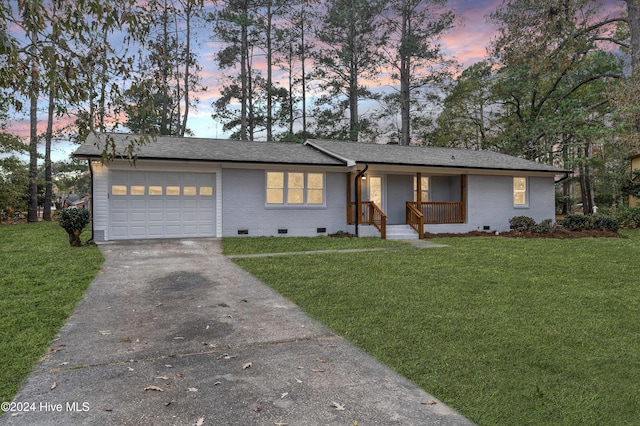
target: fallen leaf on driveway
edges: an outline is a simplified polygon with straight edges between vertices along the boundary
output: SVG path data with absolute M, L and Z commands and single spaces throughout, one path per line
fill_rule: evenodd
M 198 389 L 193 387 L 189 387 L 188 389 L 187 387 L 187 391 L 192 392 L 198 392 Z
M 173 400 L 171 400 L 163 404 L 166 406 L 168 406 L 172 404 L 173 402 Z
M 420 404 L 427 405 L 433 405 L 437 404 L 437 401 L 433 400 L 427 400 L 429 401 L 425 401 Z
M 99 330 L 99 333 L 103 335 L 112 335 L 112 331 L 110 330 Z
M 52 390 L 56 388 L 57 386 L 57 382 L 54 381 L 53 384 L 52 384 L 50 389 Z
M 311 369 L 311 372 L 319 373 L 323 373 L 327 371 L 323 369 Z
M 247 369 L 251 367 L 252 367 L 252 362 L 249 362 L 245 364 L 242 367 L 242 369 Z
M 337 411 L 341 411 L 345 410 L 345 409 L 344 405 L 342 405 L 334 401 L 333 400 L 331 406 L 337 410 Z
M 231 359 L 236 357 L 237 356 L 230 355 L 226 353 L 223 354 L 217 357 L 218 361 L 220 359 Z
M 165 375 L 166 376 L 157 376 L 153 378 L 155 379 L 169 380 L 169 377 Z
M 148 386 L 144 388 L 145 391 L 152 390 L 154 391 L 163 392 L 163 389 L 159 387 L 155 386 Z
M 214 384 L 214 386 L 220 385 L 222 383 L 220 381 L 216 381 Z
M 280 399 L 284 399 L 288 394 L 288 392 L 286 392 L 282 394 L 280 398 Z
M 200 417 L 202 418 L 199 418 L 195 425 L 196 426 L 202 426 L 204 423 L 205 418 L 204 417 Z
M 63 362 L 58 365 L 60 366 L 64 366 L 70 363 L 68 362 Z
M 297 383 L 302 383 L 302 380 L 299 379 L 295 377 L 293 378 L 295 379 Z

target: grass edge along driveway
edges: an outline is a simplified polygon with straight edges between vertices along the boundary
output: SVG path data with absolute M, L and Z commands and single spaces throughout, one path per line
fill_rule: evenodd
M 35 364 L 41 358 L 99 270 L 104 259 L 96 246 L 70 247 L 67 233 L 55 222 L 40 222 L 38 224 L 0 225 L 0 401 L 11 401 Z M 90 238 L 90 230 L 85 230 L 82 236 L 83 242 Z
M 625 232 L 626 238 L 591 238 L 562 240 L 489 237 L 434 239 L 437 243 L 449 244 L 447 248 L 236 259 L 234 261 L 301 307 L 305 311 L 480 425 L 615 425 L 638 424 L 640 417 L 640 308 L 639 274 L 640 231 Z M 298 251 L 293 240 L 283 239 L 290 251 Z M 223 239 L 223 248 L 232 246 Z

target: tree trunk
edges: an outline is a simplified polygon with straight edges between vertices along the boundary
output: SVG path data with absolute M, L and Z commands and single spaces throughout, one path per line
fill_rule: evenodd
M 37 144 L 38 146 L 37 123 L 37 109 L 39 86 L 39 67 L 35 58 L 32 58 L 31 67 L 30 107 L 30 134 L 29 155 L 30 159 L 29 172 L 29 197 L 27 221 L 31 223 L 38 222 L 38 188 L 37 181 L 38 165 L 37 163 L 38 159 Z
M 267 141 L 272 141 L 273 139 L 272 129 L 273 121 L 273 109 L 272 76 L 272 33 L 272 19 L 273 21 L 271 0 L 268 0 L 267 9 L 267 20 L 266 37 L 267 59 L 267 116 L 266 121 Z
M 81 230 L 72 230 L 74 231 L 68 233 L 69 237 L 69 242 L 71 247 L 81 247 L 82 243 L 80 238 Z
M 186 28 L 186 58 L 185 65 L 184 88 L 184 101 L 185 107 L 182 124 L 179 133 L 180 137 L 185 135 L 190 106 L 189 101 L 190 92 L 189 88 L 190 80 L 190 64 L 192 59 L 191 46 L 191 16 L 193 12 L 193 6 L 191 2 L 187 1 L 185 4 Z
M 411 32 L 410 22 L 408 17 L 409 11 L 405 0 L 403 2 L 401 43 L 400 52 L 400 85 L 401 121 L 401 133 L 400 144 L 408 146 L 410 142 L 410 58 L 406 53 L 409 49 L 405 45 L 409 40 Z
M 633 70 L 636 72 L 640 72 L 640 0 L 626 0 L 627 5 L 628 21 L 631 43 L 631 57 Z
M 241 83 L 241 109 L 240 140 L 248 140 L 247 133 L 247 114 L 248 92 L 247 60 L 248 54 L 248 33 L 247 24 L 243 22 L 241 30 L 241 69 L 240 73 Z M 245 6 L 245 13 L 247 9 Z
M 306 106 L 306 74 L 305 65 L 306 57 L 305 34 L 305 10 L 304 3 L 301 12 L 301 45 L 300 53 L 301 67 L 301 78 L 302 100 L 302 118 L 303 138 L 305 141 L 307 137 Z
M 580 178 L 581 192 L 581 196 L 583 207 L 583 214 L 588 215 L 593 214 L 594 210 L 593 192 L 591 184 L 591 172 L 589 163 L 591 159 L 591 144 L 589 142 L 584 148 L 584 160 L 581 165 Z
M 43 214 L 43 220 L 51 222 L 52 186 L 51 153 L 51 149 L 53 133 L 53 122 L 55 94 L 55 84 L 53 81 L 50 86 L 48 110 L 47 129 L 45 139 L 45 194 Z

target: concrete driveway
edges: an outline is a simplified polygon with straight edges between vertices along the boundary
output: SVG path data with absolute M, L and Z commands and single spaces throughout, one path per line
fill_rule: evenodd
M 464 425 L 472 423 L 309 317 L 296 306 L 247 273 L 221 254 L 219 239 L 195 239 L 191 240 L 155 240 L 104 244 L 99 246 L 106 260 L 102 269 L 42 360 L 35 368 L 15 398 L 14 411 L 0 416 L 0 424 L 13 425 L 343 425 Z

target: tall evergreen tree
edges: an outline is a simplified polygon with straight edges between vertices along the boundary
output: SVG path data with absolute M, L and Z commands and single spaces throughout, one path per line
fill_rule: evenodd
M 438 40 L 453 26 L 454 14 L 451 10 L 440 12 L 448 0 L 393 0 L 386 3 L 385 24 L 388 32 L 386 64 L 393 69 L 390 77 L 399 83 L 399 93 L 396 98 L 400 108 L 400 144 L 409 146 L 411 139 L 412 115 L 416 114 L 416 103 L 419 106 L 422 91 L 431 83 L 441 82 L 448 73 L 451 62 L 446 59 Z
M 381 28 L 381 21 L 385 2 L 380 0 L 328 0 L 326 4 L 326 13 L 318 24 L 315 32 L 318 44 L 313 57 L 316 70 L 315 77 L 320 83 L 320 89 L 327 94 L 319 99 L 320 106 L 318 120 L 319 133 L 323 133 L 323 126 L 332 130 L 330 136 L 356 141 L 360 140 L 360 133 L 366 125 L 359 113 L 359 103 L 362 99 L 375 98 L 374 94 L 366 88 L 365 84 L 376 81 L 380 68 L 380 49 L 384 46 L 386 38 Z M 348 125 L 344 126 L 339 122 L 346 112 L 349 118 Z

